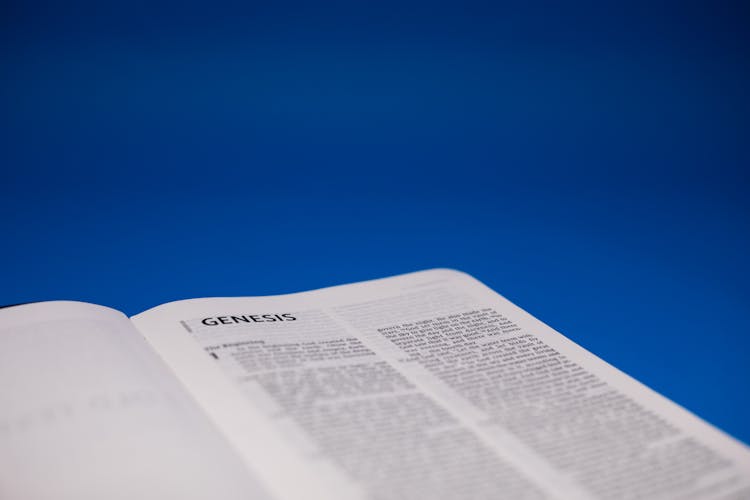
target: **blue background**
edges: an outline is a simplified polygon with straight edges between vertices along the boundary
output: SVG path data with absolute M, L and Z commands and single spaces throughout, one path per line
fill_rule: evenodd
M 467 271 L 588 349 L 739 438 L 750 443 L 750 383 L 748 128 L 750 79 L 747 8 L 738 3 L 620 4 L 606 2 L 545 4 L 350 2 L 209 4 L 134 2 L 120 8 L 102 3 L 1 3 L 0 136 L 2 235 L 0 304 L 64 298 L 102 303 L 132 314 L 166 301 L 201 296 L 285 293 L 441 266 Z

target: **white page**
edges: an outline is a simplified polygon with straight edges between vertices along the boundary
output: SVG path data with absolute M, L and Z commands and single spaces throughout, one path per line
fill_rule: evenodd
M 134 321 L 232 441 L 245 427 L 237 409 L 285 430 L 285 438 L 308 468 L 333 484 L 354 484 L 366 498 L 402 498 L 421 491 L 429 498 L 514 498 L 543 496 L 566 498 L 743 498 L 750 495 L 750 455 L 748 448 L 600 360 L 462 272 L 433 270 L 390 278 L 279 297 L 200 299 L 167 304 L 134 317 Z M 251 460 L 254 453 L 247 442 L 243 456 Z
M 45 302 L 0 310 L 0 498 L 9 499 L 193 499 L 218 498 L 227 499 L 268 498 L 226 440 L 213 426 L 151 349 L 126 316 L 112 309 L 76 302 Z

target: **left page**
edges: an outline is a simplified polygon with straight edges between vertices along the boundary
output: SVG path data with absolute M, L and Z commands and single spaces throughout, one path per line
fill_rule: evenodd
M 0 499 L 195 499 L 216 498 L 227 499 L 270 498 L 225 439 L 218 432 L 146 343 L 126 316 L 112 309 L 78 302 L 46 302 L 0 309 Z

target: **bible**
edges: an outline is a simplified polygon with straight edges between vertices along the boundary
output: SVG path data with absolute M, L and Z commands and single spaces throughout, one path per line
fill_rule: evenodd
M 105 306 L 69 301 L 40 302 L 0 309 L 0 498 L 7 499 L 339 499 L 658 499 L 750 499 L 750 451 L 748 447 L 593 355 L 465 273 L 447 269 L 433 269 L 388 278 L 280 296 L 191 299 L 164 304 L 131 317 Z

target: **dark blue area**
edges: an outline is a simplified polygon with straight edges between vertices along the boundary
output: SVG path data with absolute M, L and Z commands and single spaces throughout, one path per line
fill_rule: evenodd
M 0 206 L 3 216 L 1 304 L 53 299 L 77 299 L 109 305 L 131 314 L 166 301 L 201 296 L 285 293 L 441 266 L 467 271 L 596 354 L 746 442 L 750 442 L 749 196 L 750 49 L 747 8 L 740 3 L 619 4 L 609 3 L 394 3 L 351 2 L 211 5 L 141 2 L 119 7 L 94 3 L 3 3 L 0 7 Z

